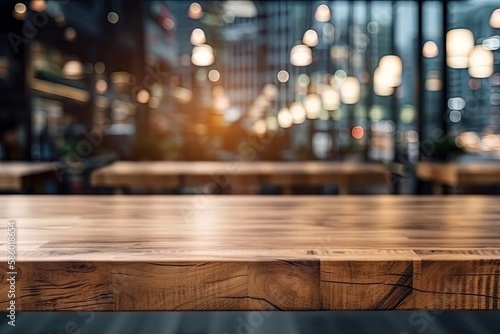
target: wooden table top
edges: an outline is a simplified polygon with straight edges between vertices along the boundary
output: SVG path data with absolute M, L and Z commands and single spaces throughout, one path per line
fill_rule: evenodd
M 306 161 L 298 162 L 246 162 L 242 161 L 222 162 L 188 162 L 166 161 L 157 162 L 143 161 L 120 161 L 92 172 L 91 181 L 94 186 L 178 186 L 182 183 L 195 184 L 205 184 L 209 182 L 223 184 L 227 182 L 262 184 L 267 183 L 279 185 L 292 185 L 296 183 L 315 185 L 331 181 L 352 183 L 375 182 L 383 183 L 388 181 L 388 170 L 385 165 L 372 163 L 336 162 Z
M 20 191 L 24 186 L 49 178 L 56 178 L 60 167 L 58 163 L 48 162 L 0 162 L 0 189 L 15 190 Z
M 429 197 L 363 196 L 332 197 L 318 196 L 228 196 L 5 196 L 0 198 L 1 232 L 6 236 L 7 220 L 17 220 L 17 307 L 21 310 L 322 310 L 403 309 L 500 309 L 500 209 L 498 197 L 464 196 Z M 6 307 L 7 284 L 1 284 L 0 307 Z M 2 257 L 6 258 L 5 237 L 0 243 Z M 7 274 L 2 270 L 0 278 L 4 282 Z
M 433 182 L 447 185 L 455 187 L 461 185 L 489 185 L 500 184 L 500 161 L 496 162 L 470 163 L 464 163 L 452 162 L 444 163 L 423 161 L 418 163 L 416 167 L 416 173 L 419 178 L 425 181 Z

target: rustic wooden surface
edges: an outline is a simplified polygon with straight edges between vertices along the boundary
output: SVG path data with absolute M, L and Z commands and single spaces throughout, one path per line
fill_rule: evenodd
M 422 161 L 418 163 L 416 167 L 416 174 L 421 180 L 434 183 L 436 185 L 445 185 L 453 187 L 464 186 L 475 186 L 500 184 L 500 162 L 470 163 L 443 163 Z M 435 192 L 439 192 L 437 189 Z
M 0 165 L 0 190 L 20 191 L 29 186 L 35 186 L 46 180 L 57 179 L 60 168 L 59 164 L 47 162 L 2 162 Z
M 320 196 L 232 196 L 198 196 L 0 196 L 0 216 L 2 235 L 6 236 L 7 220 L 17 220 L 17 310 L 105 310 L 109 311 L 146 310 L 283 310 L 500 309 L 500 209 L 498 197 L 464 196 L 429 197 L 361 196 L 330 197 Z M 0 307 L 5 309 L 7 302 L 7 283 L 0 284 Z M 5 237 L 0 240 L 0 255 L 6 259 Z M 5 282 L 7 273 L 4 269 L 0 274 L 0 281 Z
M 264 184 L 280 186 L 287 188 L 299 185 L 318 185 L 333 184 L 339 186 L 341 194 L 348 193 L 350 185 L 369 184 L 390 184 L 390 176 L 387 167 L 381 164 L 368 163 L 326 162 L 309 161 L 303 162 L 244 162 L 240 161 L 226 162 L 176 162 L 120 161 L 94 171 L 91 177 L 91 182 L 93 186 L 128 187 L 173 188 L 183 185 L 192 186 L 201 186 L 226 188 L 232 185 L 255 185 Z

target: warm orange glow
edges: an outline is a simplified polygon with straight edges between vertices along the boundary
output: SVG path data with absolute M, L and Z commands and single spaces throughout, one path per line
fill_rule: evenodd
M 312 53 L 310 48 L 307 45 L 301 44 L 300 44 L 293 46 L 290 52 L 290 63 L 295 66 L 306 66 L 312 63 Z
M 289 128 L 293 123 L 293 117 L 288 108 L 282 108 L 278 113 L 277 118 L 279 126 L 283 128 Z
M 461 134 L 457 136 L 455 141 L 457 145 L 458 146 L 467 150 L 468 151 L 479 151 L 479 146 L 481 142 L 480 138 L 478 134 L 474 132 L 462 132 Z
M 263 135 L 266 133 L 267 129 L 267 125 L 265 120 L 258 120 L 258 121 L 254 123 L 253 127 L 252 127 L 254 132 L 258 135 Z
M 188 11 L 188 17 L 192 19 L 200 19 L 203 15 L 203 13 L 201 5 L 198 3 L 195 2 L 191 4 Z
M 223 87 L 219 85 L 218 85 L 213 88 L 212 93 L 214 97 L 219 97 L 224 95 L 225 93 L 225 91 Z
M 271 99 L 275 99 L 278 95 L 278 90 L 275 84 L 271 83 L 267 83 L 263 88 L 263 93 L 267 98 Z
M 172 17 L 165 17 L 161 22 L 162 27 L 167 30 L 173 30 L 175 27 L 175 22 Z
M 490 17 L 489 23 L 492 28 L 499 29 L 500 27 L 500 8 L 494 10 Z
M 27 11 L 26 5 L 22 3 L 17 3 L 14 8 L 13 15 L 14 18 L 20 20 L 24 20 L 26 17 L 27 13 L 26 9 Z
M 267 96 L 263 95 L 259 95 L 256 100 L 255 99 L 254 105 L 262 109 L 267 109 L 270 105 L 270 100 L 268 100 Z
M 30 8 L 34 11 L 41 12 L 45 11 L 46 7 L 46 1 L 44 0 L 32 0 L 30 6 Z
M 432 72 L 429 72 L 425 81 L 425 89 L 428 91 L 437 91 L 441 90 L 442 87 L 442 83 L 439 72 L 435 71 L 430 71 Z
M 279 126 L 278 121 L 276 116 L 272 115 L 271 115 L 266 118 L 266 126 L 269 131 L 275 131 L 277 130 Z
M 218 111 L 223 111 L 227 110 L 230 106 L 230 101 L 228 96 L 224 94 L 224 95 L 214 98 L 214 105 L 215 109 L 220 110 Z
M 348 76 L 344 81 L 340 87 L 340 93 L 341 101 L 345 104 L 357 104 L 360 99 L 361 88 L 359 81 L 356 77 L 352 76 Z
M 155 109 L 159 107 L 161 102 L 160 98 L 156 97 L 151 97 L 150 102 L 149 100 L 148 106 L 153 109 Z
M 305 32 L 302 40 L 304 44 L 310 47 L 313 47 L 317 45 L 318 43 L 318 35 L 316 31 L 311 29 Z
M 320 115 L 322 107 L 322 101 L 320 96 L 316 94 L 309 94 L 304 98 L 303 103 L 304 107 L 306 111 L 306 115 L 308 119 L 317 119 Z
M 130 82 L 131 76 L 128 72 L 122 71 L 118 72 L 113 72 L 111 75 L 111 82 L 115 84 L 127 84 Z
M 476 78 L 488 78 L 493 74 L 494 70 L 494 56 L 492 52 L 488 50 L 486 50 L 481 46 L 477 44 L 469 56 L 469 67 L 468 71 L 471 77 Z
M 178 102 L 182 104 L 186 104 L 190 102 L 192 100 L 193 94 L 189 89 L 182 87 L 174 87 L 172 90 L 171 94 L 174 99 Z
M 144 90 L 140 90 L 137 94 L 137 101 L 140 103 L 144 104 L 149 102 L 150 96 L 149 92 L 148 91 L 143 89 Z
M 363 138 L 364 134 L 364 129 L 360 126 L 356 126 L 352 128 L 351 134 L 353 138 L 358 140 L 362 138 Z
M 206 43 L 206 38 L 205 34 L 203 30 L 199 28 L 195 28 L 192 32 L 191 34 L 190 41 L 192 45 L 197 45 Z
M 67 27 L 64 33 L 64 39 L 70 42 L 75 41 L 77 36 L 77 33 L 75 29 L 71 27 Z
M 296 124 L 300 124 L 304 122 L 306 118 L 306 111 L 302 103 L 298 102 L 293 102 L 290 106 L 290 112 L 292 115 L 293 123 Z
M 22 3 L 17 3 L 15 6 L 14 10 L 19 14 L 24 14 L 26 11 L 26 6 Z
M 88 102 L 90 98 L 89 92 L 84 90 L 65 85 L 58 84 L 43 80 L 33 78 L 31 86 L 34 90 L 59 96 L 83 102 Z
M 328 22 L 331 18 L 331 14 L 330 9 L 326 4 L 322 4 L 318 6 L 315 12 L 315 19 L 319 22 Z
M 340 106 L 340 96 L 338 92 L 329 86 L 324 86 L 321 92 L 321 96 L 323 108 L 327 110 L 335 110 L 339 108 Z
M 394 55 L 386 55 L 381 58 L 379 63 L 379 67 L 382 72 L 384 76 L 388 76 L 392 77 L 392 87 L 398 87 L 401 82 L 401 77 L 403 69 L 402 61 L 398 56 Z
M 64 66 L 62 72 L 64 77 L 68 79 L 79 79 L 82 77 L 83 73 L 83 65 L 80 61 L 74 60 L 69 60 Z
M 390 75 L 386 73 L 379 67 L 377 67 L 374 72 L 374 91 L 376 95 L 383 96 L 391 96 L 394 92 L 394 87 L 398 85 L 399 81 L 401 78 L 396 76 Z
M 108 86 L 106 81 L 102 79 L 98 79 L 95 86 L 97 92 L 101 94 L 103 94 L 107 92 Z
M 473 33 L 469 30 L 465 29 L 454 29 L 449 31 L 446 36 L 447 63 L 450 68 L 466 68 L 468 64 L 468 57 L 470 53 L 474 47 L 474 37 Z
M 438 56 L 439 54 L 439 50 L 437 44 L 433 41 L 427 41 L 424 45 L 422 51 L 423 56 L 427 58 L 434 58 Z
M 54 16 L 54 19 L 57 25 L 60 26 L 60 27 L 65 25 L 66 21 L 64 14 L 60 13 L 59 13 Z
M 215 59 L 212 47 L 206 44 L 199 44 L 194 47 L 192 53 L 191 60 L 194 65 L 201 66 L 208 66 L 214 63 Z
M 220 71 L 214 70 L 210 70 L 208 74 L 208 76 L 209 80 L 213 82 L 217 82 L 220 78 L 221 76 L 219 72 Z

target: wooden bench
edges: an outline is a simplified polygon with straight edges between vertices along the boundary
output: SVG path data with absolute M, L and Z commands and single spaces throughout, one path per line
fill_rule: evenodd
M 452 163 L 424 162 L 417 163 L 416 170 L 416 174 L 419 179 L 433 183 L 433 191 L 436 195 L 442 193 L 442 186 L 444 185 L 456 188 L 462 186 L 477 186 L 500 185 L 500 162 L 476 163 Z
M 59 178 L 60 166 L 58 163 L 42 162 L 2 162 L 0 165 L 0 190 L 20 192 L 27 187 L 33 187 L 38 188 L 42 182 Z
M 347 194 L 351 185 L 379 184 L 386 185 L 389 189 L 390 181 L 389 171 L 385 165 L 372 163 L 322 162 L 311 161 L 305 162 L 244 162 L 240 161 L 228 162 L 132 162 L 120 161 L 94 171 L 91 176 L 91 185 L 98 187 L 114 187 L 120 189 L 133 187 L 146 188 L 172 188 L 184 186 L 205 186 L 209 188 L 216 186 L 228 191 L 231 187 L 240 186 L 256 186 L 265 184 L 283 187 L 285 192 L 289 194 L 291 187 L 305 185 L 316 186 L 332 184 L 338 186 L 340 194 Z

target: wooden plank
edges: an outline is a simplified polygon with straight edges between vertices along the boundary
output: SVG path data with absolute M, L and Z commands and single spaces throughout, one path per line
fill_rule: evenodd
M 421 309 L 439 309 L 448 310 L 475 309 L 479 310 L 500 309 L 500 250 L 454 251 L 450 252 L 421 250 L 417 252 L 421 259 L 415 267 L 415 307 Z
M 52 261 L 54 262 L 27 262 L 17 263 L 16 288 L 16 309 L 23 311 L 108 311 L 113 310 L 113 297 L 110 270 L 111 266 L 107 263 L 102 263 L 85 261 L 63 262 Z M 8 284 L 0 284 L 0 292 L 4 296 L 8 296 Z M 9 276 L 6 271 L 1 271 L 0 277 L 5 283 Z M 8 300 L 3 297 L 1 305 L 7 307 Z
M 329 310 L 382 310 L 409 309 L 413 308 L 413 261 L 393 260 L 387 259 L 385 260 L 363 261 L 322 261 L 321 268 L 322 309 Z
M 173 310 L 177 311 L 226 309 L 231 310 L 241 310 L 248 309 L 247 286 L 247 264 L 238 262 L 213 263 L 209 262 L 185 262 L 177 261 L 166 263 L 135 263 L 115 264 L 113 268 L 113 284 L 114 306 L 116 310 Z
M 17 265 L 18 307 L 22 310 L 104 310 L 111 311 L 164 310 L 343 310 L 428 309 L 432 310 L 499 309 L 500 263 L 500 210 L 497 197 L 477 196 L 416 197 L 374 196 L 325 197 L 321 196 L 231 196 L 198 196 L 2 196 L 0 202 L 0 220 L 16 219 L 18 244 Z M 0 240 L 0 256 L 6 257 L 6 240 Z M 0 284 L 0 295 L 7 296 L 8 284 Z M 0 298 L 0 307 L 7 307 L 8 299 Z M 5 236 L 7 224 L 1 224 L 0 230 Z M 3 270 L 0 280 L 8 279 Z
M 254 262 L 249 264 L 248 283 L 249 309 L 264 310 L 320 310 L 319 260 L 312 259 L 308 261 L 298 260 L 282 260 L 278 259 L 273 261 L 268 261 Z

